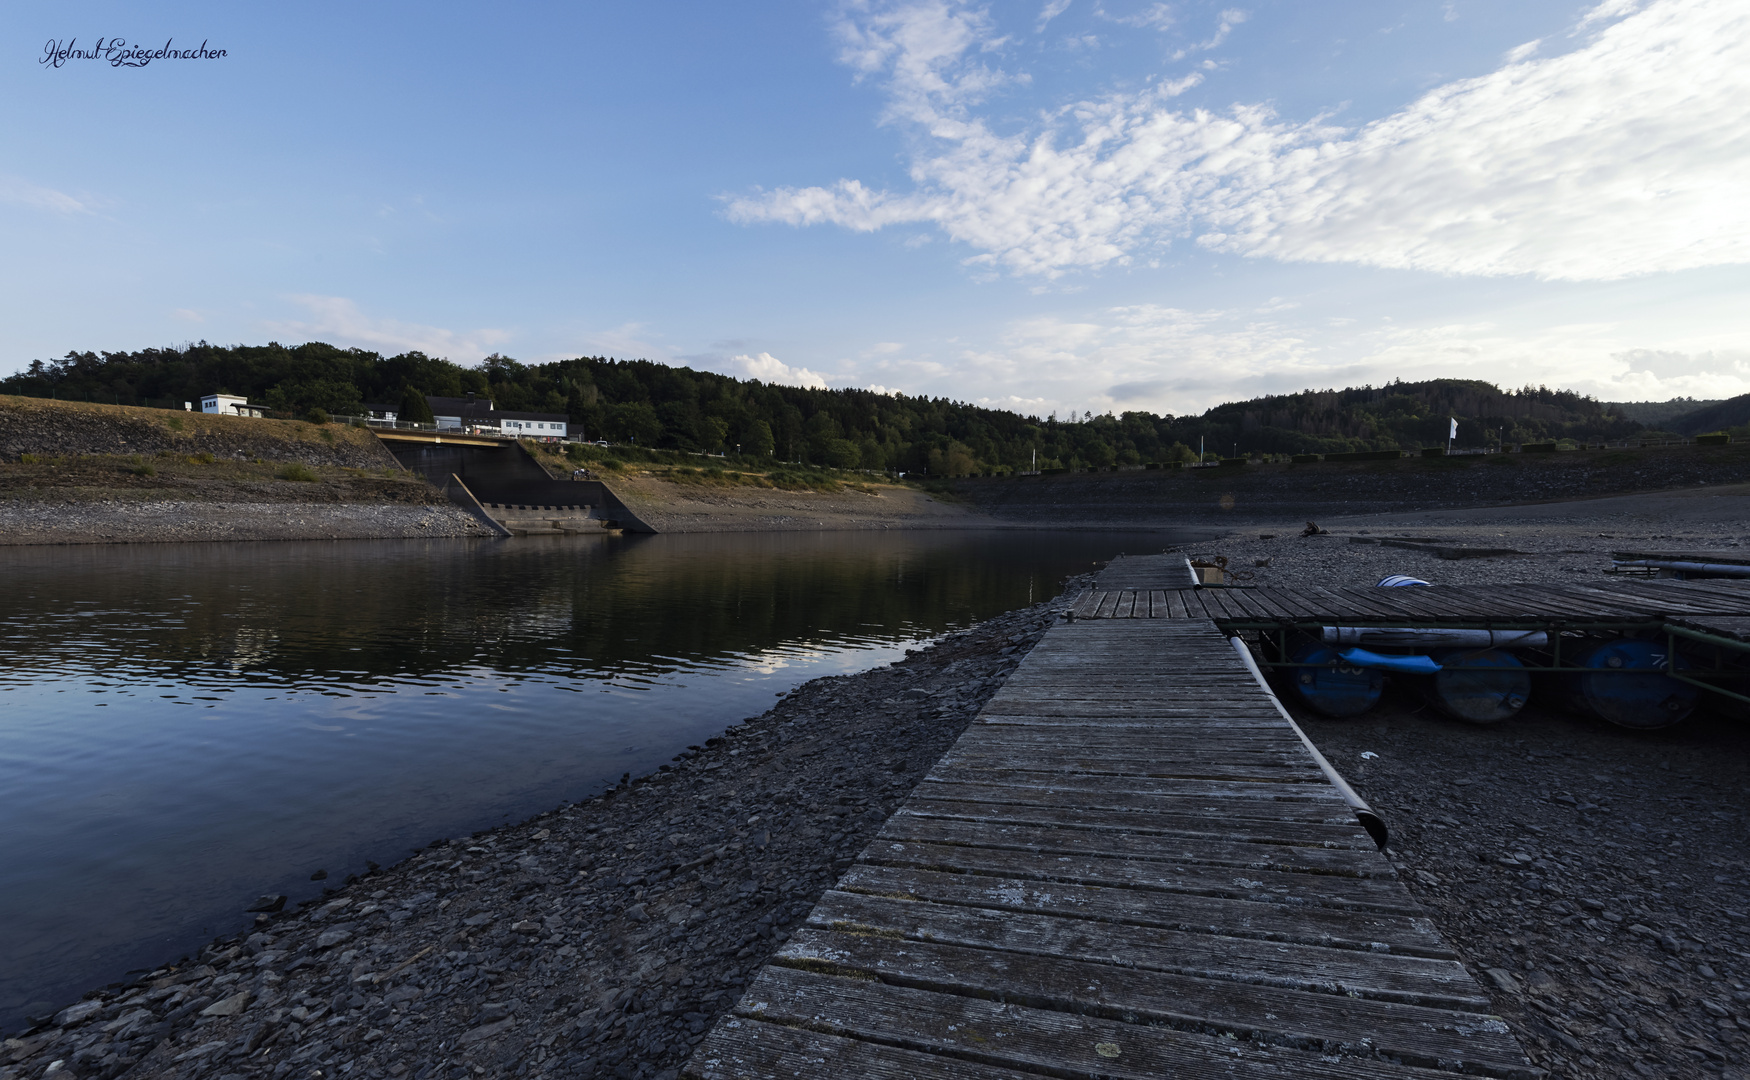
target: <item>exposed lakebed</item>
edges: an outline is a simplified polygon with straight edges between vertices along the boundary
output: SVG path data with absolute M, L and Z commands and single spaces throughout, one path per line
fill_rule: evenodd
M 569 540 L 312 543 L 16 549 L 5 554 L 7 590 L 0 612 L 0 822 L 0 1018 L 9 1026 L 134 968 L 152 966 L 244 924 L 240 909 L 261 892 L 314 895 L 313 871 L 328 870 L 329 884 L 432 840 L 523 817 L 652 769 L 809 679 L 887 663 L 924 638 L 1055 595 L 1061 580 L 1121 551 L 1156 551 L 1173 538 L 1158 534 L 1016 533 L 830 533 Z

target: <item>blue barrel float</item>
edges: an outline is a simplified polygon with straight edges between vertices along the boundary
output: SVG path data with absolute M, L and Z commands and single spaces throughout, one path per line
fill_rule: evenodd
M 1345 661 L 1337 650 L 1316 642 L 1303 642 L 1290 652 L 1292 663 L 1315 666 L 1289 668 L 1293 686 L 1300 698 L 1312 709 L 1327 716 L 1346 717 L 1358 715 L 1373 707 L 1381 697 L 1384 679 L 1379 669 L 1359 666 Z
M 1474 650 L 1455 649 L 1435 652 L 1432 656 L 1443 668 L 1427 679 L 1423 693 L 1442 713 L 1459 720 L 1479 724 L 1499 723 L 1516 715 L 1528 702 L 1531 686 L 1530 673 L 1516 656 L 1502 649 L 1485 648 Z
M 1698 696 L 1696 688 L 1664 675 L 1668 650 L 1664 641 L 1633 638 L 1604 640 L 1584 649 L 1576 658 L 1565 661 L 1575 667 L 1597 670 L 1569 673 L 1565 678 L 1568 704 L 1621 727 L 1644 730 L 1666 727 L 1685 719 L 1695 708 Z M 1675 666 L 1681 669 L 1691 666 L 1679 655 Z

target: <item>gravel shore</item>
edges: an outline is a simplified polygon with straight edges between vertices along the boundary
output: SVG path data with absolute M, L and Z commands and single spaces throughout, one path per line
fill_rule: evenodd
M 0 499 L 0 545 L 187 542 L 204 541 L 363 539 L 494 536 L 477 520 L 454 506 L 323 502 L 219 502 L 145 498 L 135 499 L 62 500 Z
M 371 869 L 295 909 L 260 915 L 256 930 L 216 941 L 199 955 L 92 994 L 4 1045 L 0 1079 L 55 1077 L 461 1077 L 466 1076 L 673 1077 L 708 1027 L 914 786 L 1056 617 L 1057 603 L 1001 615 L 873 672 L 809 682 L 768 711 L 688 751 L 663 771 L 518 825 L 436 842 L 395 868 Z

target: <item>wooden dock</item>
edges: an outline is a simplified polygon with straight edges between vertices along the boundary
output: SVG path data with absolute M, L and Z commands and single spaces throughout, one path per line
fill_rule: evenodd
M 684 1074 L 696 1078 L 1215 1078 L 1531 1077 L 1538 1074 L 1480 992 L 1193 591 L 1170 600 L 1160 561 L 1126 560 L 1102 575 L 1100 594 L 1091 616 L 1050 631 L 696 1051 Z
M 1255 588 L 1192 588 L 1182 562 L 1176 567 L 1164 557 L 1119 560 L 1072 608 L 1078 619 L 1206 619 L 1227 630 L 1252 630 L 1282 627 L 1430 625 L 1506 629 L 1620 627 L 1639 624 L 1651 629 L 1668 622 L 1700 629 L 1717 622 L 1725 637 L 1735 637 L 1750 618 L 1750 580 L 1662 581 L 1623 579 L 1595 585 L 1533 584 L 1380 588 L 1259 587 Z

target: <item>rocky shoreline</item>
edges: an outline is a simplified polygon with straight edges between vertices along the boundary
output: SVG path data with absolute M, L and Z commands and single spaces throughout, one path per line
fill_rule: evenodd
M 449 505 L 357 502 L 211 501 L 151 497 L 128 499 L 0 499 L 0 546 L 35 545 L 257 541 L 265 540 L 388 539 L 451 537 L 490 537 L 496 535 L 464 511 Z
M 257 914 L 255 930 L 216 940 L 200 954 L 91 994 L 3 1044 L 0 1080 L 57 1078 L 405 1077 L 414 1080 L 471 1076 L 674 1077 L 708 1027 L 944 751 L 1055 619 L 1063 605 L 1053 602 L 999 616 L 869 673 L 816 680 L 645 778 L 626 778 L 616 790 L 514 825 L 435 843 L 393 868 L 372 868 L 296 908 Z

